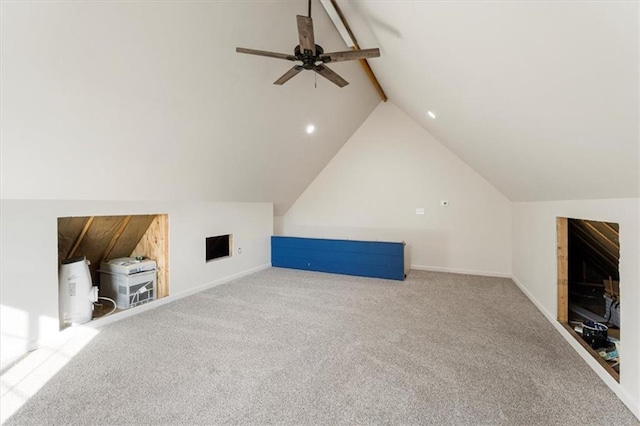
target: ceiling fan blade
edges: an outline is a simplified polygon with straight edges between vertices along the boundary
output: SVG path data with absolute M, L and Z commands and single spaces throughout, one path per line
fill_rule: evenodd
M 276 85 L 281 85 L 285 83 L 299 73 L 304 69 L 302 66 L 296 65 L 289 70 L 273 83 Z
M 350 84 L 340 76 L 325 65 L 320 64 L 315 66 L 314 69 L 315 72 L 326 78 L 338 86 L 343 87 Z
M 242 53 L 255 55 L 275 58 L 279 59 L 283 59 L 292 61 L 296 61 L 297 59 L 295 56 L 291 55 L 273 52 L 259 50 L 237 47 L 236 50 L 237 53 Z
M 352 60 L 380 57 L 380 52 L 378 48 L 372 48 L 370 49 L 365 49 L 348 51 L 334 52 L 321 54 L 319 59 L 324 63 L 348 61 Z
M 297 22 L 300 44 L 300 48 L 302 52 L 309 51 L 315 56 L 316 55 L 313 27 L 313 20 L 309 17 L 297 15 Z

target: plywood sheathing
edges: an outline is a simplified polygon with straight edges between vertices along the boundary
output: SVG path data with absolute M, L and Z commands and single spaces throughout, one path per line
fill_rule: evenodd
M 168 215 L 161 214 L 154 217 L 150 225 L 133 250 L 130 256 L 143 256 L 157 261 L 157 297 L 161 298 L 169 295 L 169 242 L 168 237 L 169 233 L 168 224 Z

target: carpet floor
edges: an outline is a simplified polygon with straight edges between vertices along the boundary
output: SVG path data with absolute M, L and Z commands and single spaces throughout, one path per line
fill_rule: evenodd
M 574 425 L 595 424 L 638 425 L 637 420 L 509 279 L 414 271 L 402 282 L 271 268 L 103 327 L 92 341 L 8 420 L 7 424 L 329 424 L 437 424 Z

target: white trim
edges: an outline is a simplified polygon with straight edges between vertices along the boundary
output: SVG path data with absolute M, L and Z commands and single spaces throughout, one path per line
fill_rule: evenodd
M 3 353 L 4 358 L 0 360 L 0 369 L 4 370 L 19 359 L 29 353 L 37 349 L 42 346 L 47 346 L 46 344 L 42 344 L 39 342 L 30 341 L 23 345 L 16 345 L 7 349 L 3 348 L 5 352 Z
M 549 312 L 545 308 L 519 280 L 515 276 L 511 276 L 512 280 L 546 318 L 560 334 L 585 361 L 592 369 L 628 408 L 640 420 L 640 407 L 628 394 L 614 378 L 595 360 L 590 353 L 586 351 L 556 318 Z
M 411 264 L 410 269 L 427 271 L 440 272 L 459 274 L 470 275 L 483 276 L 505 278 L 512 278 L 512 274 L 508 273 L 489 271 L 468 270 L 464 269 L 453 268 L 432 266 L 428 266 Z
M 191 295 L 199 293 L 206 290 L 217 286 L 271 267 L 271 264 L 269 263 L 229 276 L 217 280 L 180 293 L 176 295 L 172 295 L 141 305 L 134 307 L 136 308 L 120 312 L 116 315 L 112 315 L 94 320 L 87 323 L 83 326 L 98 328 L 103 326 L 120 320 L 164 305 Z

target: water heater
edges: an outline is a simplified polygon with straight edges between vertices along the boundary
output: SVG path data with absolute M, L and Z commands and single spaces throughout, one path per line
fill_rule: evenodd
M 83 256 L 62 260 L 59 271 L 59 304 L 61 324 L 63 328 L 72 325 L 77 325 L 85 323 L 92 319 L 93 311 L 93 304 L 97 299 L 97 287 L 92 287 L 90 272 L 88 267 L 89 261 Z

